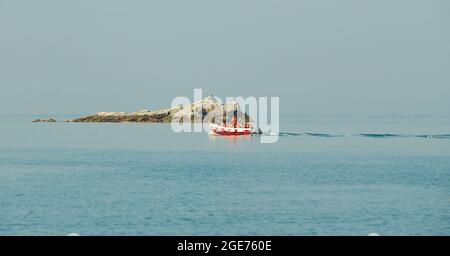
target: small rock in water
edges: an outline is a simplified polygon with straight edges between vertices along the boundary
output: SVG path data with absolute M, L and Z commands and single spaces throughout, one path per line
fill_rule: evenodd
M 56 120 L 52 118 L 47 118 L 49 119 L 37 119 L 32 122 L 58 122 Z

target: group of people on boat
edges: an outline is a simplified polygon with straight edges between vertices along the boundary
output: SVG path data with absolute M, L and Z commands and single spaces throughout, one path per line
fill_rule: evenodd
M 251 124 L 250 124 L 245 120 L 244 124 L 243 126 L 238 123 L 238 119 L 237 114 L 238 116 L 238 111 L 236 107 L 233 114 L 233 117 L 230 124 L 228 124 L 227 125 L 225 117 L 223 120 L 223 125 L 224 127 L 239 128 L 251 128 Z
M 225 112 L 222 125 L 219 125 L 211 123 L 210 125 L 212 133 L 219 135 L 242 135 L 261 134 L 261 130 L 260 129 L 256 130 L 253 129 L 251 124 L 248 122 L 247 117 L 247 113 L 245 116 L 245 120 L 243 125 L 238 123 L 238 112 L 237 108 L 235 108 L 231 122 L 232 123 L 228 123 L 227 124 Z

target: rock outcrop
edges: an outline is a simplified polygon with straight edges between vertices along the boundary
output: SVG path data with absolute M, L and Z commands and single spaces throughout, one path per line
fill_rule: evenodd
M 35 122 L 46 122 L 53 123 L 51 122 L 56 122 L 58 121 L 52 118 L 47 118 L 49 119 L 37 119 L 32 121 Z
M 233 112 L 237 107 L 238 111 L 238 119 L 249 121 L 250 117 L 246 114 L 240 111 L 239 104 L 235 102 L 230 104 L 220 104 L 216 98 L 210 96 L 200 101 L 187 105 L 181 105 L 174 108 L 153 111 L 144 109 L 136 112 L 100 112 L 94 115 L 86 116 L 70 120 L 67 121 L 72 122 L 138 122 L 161 123 L 170 123 L 174 118 L 180 122 L 184 120 L 190 120 L 194 122 L 215 122 L 216 119 L 223 118 L 225 112 L 228 120 L 233 116 Z

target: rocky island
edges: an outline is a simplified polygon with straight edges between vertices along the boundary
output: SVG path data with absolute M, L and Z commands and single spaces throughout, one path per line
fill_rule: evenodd
M 186 120 L 190 120 L 196 122 L 214 122 L 216 117 L 220 118 L 225 112 L 227 117 L 232 116 L 234 110 L 238 108 L 238 117 L 243 118 L 249 122 L 250 118 L 247 114 L 241 112 L 238 103 L 222 104 L 215 98 L 210 96 L 187 106 L 186 105 L 182 105 L 172 108 L 152 111 L 146 109 L 135 112 L 100 112 L 93 115 L 78 118 L 67 121 L 70 122 L 115 122 L 119 123 L 128 122 L 166 123 L 170 123 L 175 116 L 178 118 L 182 117 Z

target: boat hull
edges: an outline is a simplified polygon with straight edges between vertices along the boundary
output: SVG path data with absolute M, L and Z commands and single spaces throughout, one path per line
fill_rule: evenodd
M 251 129 L 249 128 L 241 128 L 227 127 L 211 124 L 210 126 L 212 134 L 226 136 L 235 136 L 250 135 L 253 133 Z

